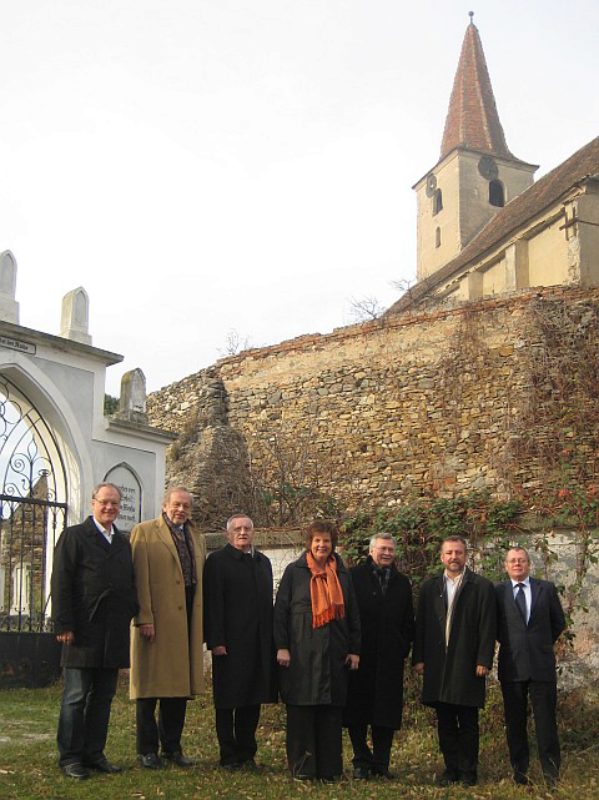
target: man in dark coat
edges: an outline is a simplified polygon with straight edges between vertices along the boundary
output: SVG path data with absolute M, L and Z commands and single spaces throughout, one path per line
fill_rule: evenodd
M 530 559 L 526 549 L 515 547 L 508 551 L 504 565 L 509 579 L 497 585 L 496 590 L 498 617 L 498 639 L 500 643 L 498 673 L 503 695 L 507 739 L 515 783 L 528 785 L 529 750 L 527 731 L 528 701 L 530 697 L 534 717 L 539 759 L 547 784 L 554 785 L 559 778 L 560 750 L 556 720 L 557 685 L 556 680 L 556 664 L 553 646 L 565 627 L 565 619 L 555 586 L 550 582 L 529 577 Z
M 370 774 L 389 777 L 389 762 L 394 731 L 401 727 L 403 704 L 403 681 L 404 661 L 410 650 L 414 629 L 414 618 L 411 586 L 406 576 L 399 573 L 395 565 L 395 540 L 391 534 L 382 532 L 372 537 L 370 544 L 370 554 L 366 562 L 350 570 L 360 616 L 362 641 L 359 669 L 350 675 L 347 703 L 344 714 L 344 723 L 348 728 L 353 748 L 353 778 L 366 779 Z M 367 725 L 371 725 L 372 751 L 367 744 Z
M 228 544 L 207 559 L 204 571 L 204 603 L 206 644 L 212 652 L 213 694 L 216 716 L 216 729 L 220 751 L 220 764 L 225 769 L 255 768 L 256 736 L 261 704 L 276 701 L 273 634 L 273 591 L 272 568 L 269 559 L 252 546 L 254 531 L 252 520 L 244 514 L 236 514 L 227 521 L 226 532 Z
M 88 777 L 91 768 L 107 774 L 121 772 L 120 768 L 110 763 L 104 753 L 112 699 L 116 691 L 118 668 L 129 667 L 129 632 L 131 618 L 138 612 L 130 544 L 126 537 L 119 533 L 113 523 L 120 510 L 121 492 L 114 484 L 104 483 L 96 487 L 92 496 L 92 515 L 83 523 L 65 529 L 56 545 L 51 582 L 53 619 L 57 640 L 63 644 L 61 664 L 64 668 L 64 686 L 57 738 L 61 767 L 66 776 L 80 780 Z
M 496 611 L 493 583 L 466 568 L 467 549 L 465 540 L 457 535 L 443 540 L 440 559 L 446 568 L 442 574 L 423 582 L 419 595 L 413 652 L 413 662 L 416 672 L 423 676 L 423 702 L 436 708 L 439 742 L 445 763 L 445 770 L 440 782 L 446 784 L 458 782 L 471 786 L 476 784 L 479 746 L 478 710 L 485 703 L 485 679 L 492 665 L 496 630 Z

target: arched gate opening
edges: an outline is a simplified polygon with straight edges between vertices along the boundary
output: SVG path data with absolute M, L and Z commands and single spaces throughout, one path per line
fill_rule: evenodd
M 24 673 L 31 673 L 29 682 L 37 683 L 33 676 L 44 669 L 44 655 L 38 651 L 41 646 L 52 653 L 46 657 L 55 660 L 56 650 L 52 637 L 26 638 L 34 651 L 28 657 L 23 650 L 23 634 L 42 634 L 50 631 L 50 579 L 54 546 L 67 521 L 67 471 L 55 435 L 35 406 L 21 390 L 5 376 L 0 376 L 0 635 L 3 641 L 0 650 L 2 683 L 21 680 Z

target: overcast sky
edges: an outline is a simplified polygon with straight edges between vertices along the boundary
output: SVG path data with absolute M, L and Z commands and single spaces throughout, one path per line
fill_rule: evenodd
M 518 158 L 541 165 L 538 178 L 598 134 L 599 3 L 595 0 L 552 0 L 455 2 L 369 0 L 0 0 L 0 250 L 11 249 L 18 263 L 17 295 L 22 326 L 59 334 L 61 297 L 81 285 L 90 295 L 90 331 L 95 346 L 123 354 L 126 360 L 108 371 L 107 391 L 118 395 L 122 372 L 140 366 L 152 391 L 210 364 L 224 354 L 230 330 L 255 347 L 349 324 L 351 299 L 374 295 L 386 307 L 400 295 L 392 282 L 415 279 L 416 204 L 411 186 L 437 161 L 449 97 L 470 8 L 481 37 L 508 146 Z

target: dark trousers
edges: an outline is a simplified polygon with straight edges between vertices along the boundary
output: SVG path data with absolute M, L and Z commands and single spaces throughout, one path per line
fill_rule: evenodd
M 330 705 L 304 706 L 287 705 L 287 723 L 286 744 L 288 765 L 293 776 L 301 776 L 309 778 L 333 778 L 342 775 L 342 708 Z
M 530 698 L 534 719 L 538 753 L 543 773 L 548 780 L 554 781 L 559 777 L 560 761 L 560 750 L 556 719 L 557 688 L 555 682 L 521 681 L 523 682 L 501 682 L 503 696 L 507 741 L 513 770 L 520 775 L 526 775 L 529 765 L 529 748 L 527 731 L 528 699 Z
M 253 759 L 257 751 L 256 734 L 260 713 L 260 705 L 249 706 L 226 709 L 219 708 L 215 709 L 216 730 L 220 751 L 220 765 L 233 764 L 240 764 Z
M 391 749 L 394 732 L 393 728 L 371 725 L 372 743 L 372 751 L 367 742 L 367 731 L 368 727 L 365 723 L 358 725 L 349 725 L 348 730 L 354 754 L 353 761 L 354 766 L 368 769 L 375 774 L 385 773 L 389 767 Z
M 439 744 L 444 758 L 446 771 L 451 777 L 470 776 L 476 777 L 477 771 L 479 746 L 478 707 L 472 707 L 438 702 L 436 706 Z
M 145 698 L 136 700 L 136 727 L 137 753 L 141 755 L 152 753 L 158 753 L 158 746 L 160 742 L 162 752 L 170 754 L 181 751 L 181 738 L 185 722 L 187 698 Z M 155 711 L 157 703 L 159 703 L 158 724 L 156 720 Z
M 107 736 L 111 705 L 117 687 L 118 669 L 88 668 L 65 668 L 63 672 L 64 678 L 64 687 L 58 725 L 57 740 L 61 767 L 70 763 L 83 763 L 92 764 L 103 758 Z

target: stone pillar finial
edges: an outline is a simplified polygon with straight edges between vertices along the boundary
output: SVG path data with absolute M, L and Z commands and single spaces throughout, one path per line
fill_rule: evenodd
M 87 293 L 83 287 L 79 287 L 65 294 L 62 301 L 61 326 L 60 331 L 61 336 L 84 344 L 91 345 L 92 339 L 88 332 L 89 324 L 89 298 Z
M 19 304 L 15 301 L 16 289 L 17 264 L 13 255 L 8 249 L 0 254 L 0 320 L 19 325 Z
M 146 380 L 143 372 L 139 367 L 129 371 L 122 376 L 121 383 L 121 393 L 119 403 L 119 409 L 116 415 L 121 419 L 126 419 L 132 422 L 147 424 L 146 403 Z

